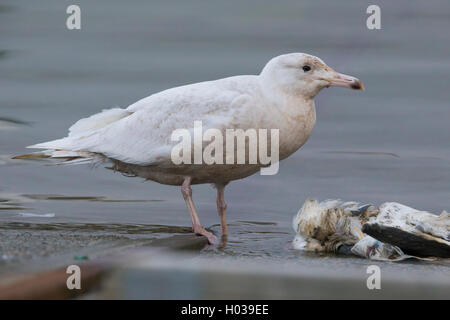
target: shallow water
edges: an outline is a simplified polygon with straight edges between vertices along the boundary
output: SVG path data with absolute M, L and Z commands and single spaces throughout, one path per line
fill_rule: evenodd
M 194 1 L 169 4 L 136 1 L 139 5 L 131 6 L 122 1 L 78 1 L 82 9 L 82 31 L 68 31 L 65 27 L 66 2 L 42 1 L 31 6 L 28 1 L 4 0 L 0 8 L 0 212 L 3 260 L 7 261 L 73 250 L 72 241 L 65 241 L 60 250 L 50 246 L 39 254 L 36 249 L 42 241 L 58 242 L 56 235 L 82 234 L 79 247 L 94 241 L 136 241 L 143 238 L 161 237 L 189 231 L 190 219 L 178 188 L 126 177 L 101 168 L 44 166 L 45 162 L 13 161 L 10 157 L 24 152 L 27 145 L 64 136 L 68 127 L 77 120 L 109 107 L 124 106 L 157 91 L 183 84 L 234 75 L 258 73 L 267 60 L 281 53 L 303 51 L 317 55 L 338 71 L 360 77 L 366 86 L 365 93 L 335 88 L 324 90 L 317 98 L 317 125 L 311 138 L 303 148 L 282 163 L 279 174 L 272 176 L 255 176 L 230 184 L 226 191 L 231 236 L 227 248 L 205 249 L 202 254 L 292 260 L 312 266 L 361 261 L 356 259 L 315 256 L 296 252 L 289 247 L 294 235 L 290 221 L 306 198 L 338 198 L 378 204 L 385 201 L 396 201 L 418 208 L 438 213 L 450 207 L 450 131 L 449 127 L 450 33 L 450 3 L 446 1 L 377 1 L 382 9 L 382 31 L 368 31 L 365 26 L 367 1 L 283 1 L 275 5 L 271 2 L 225 1 L 216 4 Z M 202 223 L 219 233 L 214 190 L 209 186 L 195 186 L 194 195 Z M 17 240 L 30 232 L 35 247 Z

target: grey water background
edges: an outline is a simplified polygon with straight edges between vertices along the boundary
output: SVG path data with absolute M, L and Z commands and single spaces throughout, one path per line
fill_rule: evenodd
M 359 92 L 338 88 L 325 89 L 316 99 L 317 124 L 312 136 L 305 146 L 281 164 L 279 174 L 272 176 L 255 176 L 229 184 L 226 191 L 231 236 L 228 246 L 220 250 L 206 250 L 204 254 L 254 257 L 323 262 L 315 256 L 296 253 L 289 246 L 294 234 L 291 225 L 292 218 L 307 197 L 321 199 L 336 198 L 379 204 L 386 201 L 397 201 L 413 207 L 437 213 L 450 208 L 450 87 L 450 1 L 375 1 L 382 9 L 382 30 L 366 29 L 366 9 L 372 1 L 169 1 L 80 0 L 82 30 L 72 31 L 66 29 L 66 9 L 73 1 L 38 1 L 2 0 L 0 7 L 0 214 L 1 262 L 51 255 L 84 247 L 189 232 L 190 218 L 178 188 L 126 177 L 102 168 L 47 166 L 42 162 L 12 161 L 9 157 L 26 152 L 24 146 L 65 136 L 68 127 L 79 119 L 117 105 L 125 107 L 141 98 L 164 89 L 184 84 L 242 74 L 257 74 L 271 57 L 288 52 L 306 52 L 320 57 L 337 71 L 356 76 L 364 82 L 367 91 Z M 194 187 L 194 198 L 203 224 L 219 232 L 214 189 L 205 185 Z M 332 258 L 335 265 L 341 258 Z

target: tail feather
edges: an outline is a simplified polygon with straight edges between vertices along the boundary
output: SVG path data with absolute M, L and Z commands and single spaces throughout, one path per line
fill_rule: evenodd
M 80 152 L 60 150 L 44 150 L 44 151 L 32 153 L 16 156 L 11 159 L 31 160 L 50 159 L 58 160 L 59 161 L 51 164 L 55 165 L 67 165 L 90 164 L 94 164 L 101 163 L 105 162 L 106 158 L 102 155 L 88 152 Z
M 72 139 L 68 137 L 60 139 L 45 142 L 32 145 L 26 147 L 26 148 L 37 149 L 48 149 L 52 151 L 61 150 L 71 150 L 73 147 L 74 143 L 73 139 Z
M 133 113 L 125 109 L 117 108 L 113 108 L 101 112 L 80 120 L 70 127 L 68 136 L 64 138 L 45 142 L 29 146 L 26 148 L 46 149 L 42 151 L 26 154 L 13 157 L 13 159 L 48 159 L 48 158 L 60 160 L 56 165 L 68 165 L 89 163 L 93 164 L 106 161 L 106 159 L 103 155 L 96 153 L 85 151 L 81 151 L 83 148 L 82 142 L 86 137 L 100 129 L 124 118 Z
M 26 154 L 15 156 L 11 158 L 13 159 L 21 159 L 25 160 L 36 159 L 46 159 L 52 157 L 45 151 L 41 151 L 43 152 L 37 152 Z
M 87 118 L 82 119 L 78 121 L 73 125 L 69 129 L 69 137 L 79 136 L 95 130 L 106 126 L 130 115 L 132 112 L 126 110 L 121 108 L 113 108 L 111 109 L 106 109 L 99 113 L 93 115 Z

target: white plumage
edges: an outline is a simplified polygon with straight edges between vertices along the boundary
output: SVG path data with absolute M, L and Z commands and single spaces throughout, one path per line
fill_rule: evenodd
M 227 129 L 279 129 L 279 154 L 281 160 L 293 153 L 304 144 L 312 132 L 316 118 L 313 98 L 321 89 L 333 85 L 359 89 L 363 89 L 361 82 L 355 78 L 337 73 L 326 65 L 318 58 L 300 52 L 276 57 L 269 61 L 260 75 L 245 75 L 192 84 L 165 90 L 138 101 L 125 109 L 119 108 L 110 109 L 78 121 L 70 129 L 67 137 L 30 146 L 29 148 L 46 149 L 40 155 L 44 154 L 54 158 L 65 158 L 69 160 L 63 164 L 111 161 L 116 170 L 166 184 L 181 185 L 193 222 L 194 232 L 208 236 L 209 241 L 213 241 L 214 237 L 200 226 L 191 197 L 190 184 L 201 183 L 214 183 L 218 188 L 218 209 L 222 219 L 223 234 L 226 234 L 225 205 L 223 198 L 223 188 L 230 181 L 248 176 L 258 171 L 262 165 L 225 165 L 221 164 L 203 165 L 175 165 L 171 159 L 171 151 L 176 142 L 171 141 L 172 132 L 177 129 L 186 129 L 193 130 L 194 121 L 202 121 L 203 131 L 210 128 L 219 129 L 222 133 Z
M 249 118 L 240 115 L 248 112 L 246 106 L 260 107 L 256 76 L 239 76 L 218 80 L 199 83 L 173 88 L 157 93 L 138 101 L 125 109 L 118 108 L 107 110 L 85 119 L 81 119 L 69 129 L 69 136 L 65 138 L 29 146 L 29 148 L 56 149 L 94 152 L 130 164 L 145 166 L 163 162 L 171 162 L 171 149 L 177 143 L 171 141 L 171 135 L 174 130 L 182 128 L 192 129 L 195 121 L 201 120 L 204 129 L 213 128 L 221 129 L 255 127 L 254 117 Z M 252 109 L 253 117 L 258 114 L 257 109 Z

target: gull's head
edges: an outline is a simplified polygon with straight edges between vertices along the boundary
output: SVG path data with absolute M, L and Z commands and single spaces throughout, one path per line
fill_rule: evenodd
M 332 86 L 344 87 L 356 90 L 364 90 L 364 86 L 360 80 L 354 77 L 337 72 L 323 62 L 320 58 L 303 53 L 292 53 L 275 57 L 266 64 L 261 74 L 264 80 L 284 91 L 309 98 L 313 98 L 324 88 Z

